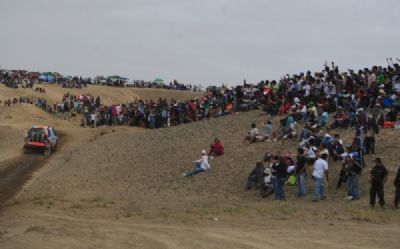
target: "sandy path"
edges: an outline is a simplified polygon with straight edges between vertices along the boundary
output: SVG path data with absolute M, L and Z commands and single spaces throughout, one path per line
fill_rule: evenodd
M 0 239 L 0 246 L 5 249 L 12 248 L 66 248 L 70 249 L 79 248 L 169 248 L 173 249 L 186 248 L 282 248 L 335 248 L 339 249 L 346 248 L 372 248 L 398 248 L 400 233 L 398 224 L 387 225 L 367 224 L 369 225 L 343 223 L 335 224 L 328 224 L 324 223 L 316 224 L 311 220 L 301 224 L 297 223 L 270 221 L 263 221 L 266 223 L 250 224 L 244 220 L 237 220 L 218 222 L 211 221 L 198 225 L 169 224 L 130 219 L 120 220 L 94 219 L 81 218 L 49 213 L 31 213 L 29 216 L 25 215 L 14 220 L 0 222 L 1 226 L 13 225 L 11 230 L 3 230 Z

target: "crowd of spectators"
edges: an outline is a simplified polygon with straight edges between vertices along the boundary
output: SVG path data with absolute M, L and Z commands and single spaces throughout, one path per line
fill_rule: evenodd
M 129 103 L 118 103 L 111 105 L 102 104 L 100 97 L 94 97 L 89 94 L 80 96 L 66 94 L 61 102 L 54 105 L 52 110 L 62 112 L 83 113 L 82 126 L 117 125 L 135 126 L 152 129 L 168 127 L 260 108 L 269 116 L 282 116 L 279 127 L 273 131 L 271 121 L 264 122 L 261 134 L 254 123 L 245 140 L 249 142 L 273 141 L 290 139 L 299 143 L 298 153 L 295 158 L 287 154 L 276 153 L 272 156 L 269 152 L 262 160 L 258 161 L 256 167 L 249 176 L 246 190 L 255 186 L 261 189 L 264 197 L 274 192 L 276 200 L 285 200 L 284 186 L 286 182 L 297 185 L 297 197 L 306 196 L 305 178 L 307 169 L 305 165 L 313 165 L 312 176 L 314 182 L 313 201 L 320 201 L 326 198 L 325 189 L 328 185 L 328 162 L 341 161 L 342 166 L 336 187 L 340 188 L 346 182 L 347 200 L 358 200 L 360 196 L 360 176 L 365 166 L 364 156 L 370 154 L 375 157 L 375 136 L 381 128 L 399 127 L 398 114 L 400 107 L 400 66 L 391 59 L 387 59 L 388 65 L 362 69 L 357 71 L 351 70 L 341 71 L 333 62 L 329 65 L 326 63 L 322 71 L 313 73 L 309 71 L 293 75 L 286 75 L 278 81 L 262 81 L 257 84 L 245 84 L 234 87 L 209 87 L 203 97 L 182 101 L 171 99 L 145 100 L 137 99 Z M 375 196 L 380 197 L 380 205 L 384 208 L 383 185 L 386 181 L 388 173 L 380 157 L 375 158 L 376 165 L 370 173 L 371 184 L 370 199 L 371 206 L 375 206 Z M 338 132 L 332 133 L 334 129 L 350 129 L 354 129 L 354 137 L 351 142 L 345 145 Z M 136 82 L 136 87 L 144 87 L 146 82 Z M 46 110 L 46 102 L 37 104 Z M 148 87 L 155 87 L 151 83 Z M 79 78 L 74 81 L 81 82 Z
M 99 85 L 117 87 L 156 88 L 172 90 L 193 91 L 202 91 L 201 87 L 197 85 L 181 83 L 176 80 L 174 80 L 167 84 L 161 79 L 157 79 L 153 81 L 138 80 L 130 81 L 126 78 L 118 76 L 111 76 L 107 77 L 101 76 L 97 76 L 93 78 L 84 78 L 80 76 L 64 76 L 58 73 L 52 72 L 47 72 L 43 73 L 39 72 L 31 72 L 24 70 L 10 70 L 0 69 L 0 82 L 10 88 L 16 88 L 20 87 L 25 88 L 33 87 L 33 83 L 44 83 L 57 84 L 64 88 L 78 88 L 87 87 L 87 85 Z
M 369 115 L 381 127 L 394 127 L 397 120 L 397 114 L 400 109 L 400 67 L 388 59 L 389 64 L 386 68 L 376 66 L 357 71 L 349 70 L 342 73 L 335 64 L 326 65 L 322 71 L 314 73 L 308 72 L 282 77 L 281 81 L 262 81 L 257 84 L 245 84 L 234 87 L 209 87 L 204 96 L 184 101 L 179 101 L 172 99 L 145 100 L 137 99 L 129 103 L 116 103 L 112 105 L 101 104 L 100 97 L 67 95 L 51 109 L 64 112 L 71 111 L 84 113 L 84 118 L 82 124 L 95 126 L 104 125 L 127 125 L 148 128 L 163 128 L 210 118 L 256 109 L 261 109 L 271 116 L 276 115 L 285 116 L 282 120 L 280 129 L 268 135 L 274 139 L 294 139 L 298 136 L 296 132 L 299 123 L 306 124 L 307 129 L 300 134 L 304 138 L 306 130 L 312 130 L 315 125 L 332 129 L 365 126 Z M 255 138 L 254 129 L 249 138 L 252 142 Z M 74 78 L 73 81 L 82 82 L 80 78 Z M 333 119 L 331 123 L 329 119 Z
M 344 183 L 346 186 L 345 199 L 355 201 L 360 199 L 360 184 L 362 172 L 366 170 L 365 155 L 372 155 L 376 165 L 369 170 L 368 177 L 371 185 L 369 198 L 371 207 L 375 206 L 377 195 L 380 207 L 385 208 L 384 187 L 389 172 L 383 164 L 383 160 L 375 155 L 375 137 L 379 132 L 381 128 L 398 127 L 398 112 L 400 108 L 400 66 L 388 58 L 388 66 L 367 68 L 356 72 L 349 70 L 345 72 L 340 72 L 338 67 L 332 62 L 331 66 L 326 65 L 323 71 L 313 74 L 309 72 L 282 78 L 280 82 L 268 82 L 267 110 L 268 114 L 278 114 L 283 115 L 279 127 L 271 132 L 270 122 L 265 123 L 261 134 L 254 123 L 245 139 L 250 143 L 255 142 L 284 140 L 291 137 L 293 141 L 298 141 L 298 155 L 292 155 L 279 152 L 266 154 L 262 160 L 257 161 L 256 166 L 249 175 L 246 186 L 247 191 L 254 187 L 260 190 L 263 197 L 274 193 L 276 200 L 285 200 L 285 184 L 297 184 L 296 195 L 301 198 L 306 196 L 306 185 L 307 165 L 312 166 L 311 175 L 314 182 L 314 188 L 311 195 L 311 200 L 317 202 L 327 198 L 325 190 L 329 185 L 328 163 L 340 162 L 341 168 L 338 178 L 338 182 L 334 186 L 339 190 Z M 354 130 L 354 138 L 346 144 L 341 138 L 339 132 L 331 133 L 337 129 Z M 398 175 L 395 181 L 396 193 L 394 205 L 397 209 L 400 196 L 398 192 L 400 187 Z M 333 120 L 329 123 L 329 112 Z M 298 124 L 302 124 L 301 128 L 297 129 Z

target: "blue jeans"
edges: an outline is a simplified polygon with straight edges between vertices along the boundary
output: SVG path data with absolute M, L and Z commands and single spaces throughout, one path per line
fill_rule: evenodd
M 155 127 L 156 121 L 155 117 L 150 117 L 149 121 L 149 125 L 151 129 L 157 128 Z
M 286 179 L 284 178 L 276 178 L 276 184 L 275 199 L 279 200 L 283 200 L 285 199 L 284 186 Z
M 323 178 L 320 178 L 314 177 L 315 184 L 314 191 L 312 195 L 312 200 L 318 200 L 326 195 L 324 193 Z
M 298 189 L 297 193 L 299 197 L 304 196 L 306 195 L 305 182 L 305 175 L 307 175 L 303 172 L 304 173 L 299 173 L 297 176 L 297 185 Z
M 277 188 L 278 190 L 277 182 L 277 178 L 275 177 L 271 177 L 271 181 L 273 192 L 275 193 L 275 197 L 277 200 L 277 190 L 278 192 Z
M 187 173 L 186 174 L 187 177 L 192 176 L 194 175 L 202 172 L 205 171 L 202 167 L 201 169 L 201 164 L 199 162 L 195 162 L 195 166 L 193 170 Z
M 347 186 L 346 184 L 347 190 L 347 196 L 353 196 L 353 178 L 351 174 L 349 174 L 347 178 Z
M 354 198 L 359 198 L 360 190 L 360 184 L 359 186 L 360 177 L 359 175 L 352 173 L 351 176 L 351 187 L 350 185 L 351 191 L 350 189 L 351 195 L 349 196 L 352 196 Z M 349 186 L 347 187 L 349 188 Z M 349 189 L 348 190 L 349 193 Z

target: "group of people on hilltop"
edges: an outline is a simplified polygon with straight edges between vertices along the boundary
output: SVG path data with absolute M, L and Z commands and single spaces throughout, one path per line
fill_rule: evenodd
M 54 73 L 48 72 L 44 73 L 36 72 L 31 72 L 24 70 L 10 70 L 0 69 L 0 82 L 11 88 L 16 88 L 20 87 L 25 88 L 32 88 L 34 83 L 52 83 L 60 85 L 63 88 L 78 88 L 87 87 L 87 85 L 92 84 L 117 87 L 125 87 L 150 88 L 160 88 L 173 90 L 196 91 L 201 91 L 201 87 L 194 85 L 181 83 L 176 80 L 169 82 L 171 83 L 165 84 L 159 82 L 139 80 L 135 80 L 129 83 L 127 79 L 116 76 L 107 77 L 97 76 L 94 78 L 84 78 L 81 76 L 64 76 L 58 73 Z
M 162 128 L 243 111 L 259 108 L 271 115 L 288 115 L 279 133 L 274 135 L 276 139 L 285 138 L 296 138 L 297 134 L 293 133 L 298 122 L 308 122 L 326 127 L 329 121 L 329 113 L 334 113 L 333 117 L 334 121 L 329 124 L 330 129 L 353 127 L 362 125 L 365 121 L 357 116 L 364 115 L 368 110 L 379 126 L 394 126 L 397 119 L 397 114 L 400 109 L 400 67 L 391 60 L 388 60 L 389 65 L 385 67 L 374 67 L 357 71 L 340 72 L 338 67 L 333 63 L 330 68 L 327 64 L 323 71 L 312 74 L 310 71 L 291 76 L 287 75 L 279 81 L 263 81 L 255 85 L 245 83 L 234 88 L 224 87 L 210 87 L 204 97 L 183 101 L 160 99 L 156 101 L 151 101 L 136 100 L 129 103 L 118 103 L 107 106 L 102 104 L 97 105 L 92 101 L 86 103 L 76 99 L 68 100 L 68 110 L 81 110 L 84 115 L 83 124 L 110 125 L 128 125 L 149 128 Z M 73 77 L 72 82 L 85 82 L 80 77 Z M 2 73 L 2 77 L 14 78 L 6 74 Z M 65 105 L 65 100 L 57 105 Z M 57 108 L 51 107 L 55 110 L 61 109 Z M 83 111 L 84 107 L 88 111 Z M 73 104 L 74 108 L 70 108 Z
M 128 85 L 132 87 L 143 88 L 158 88 L 174 90 L 189 91 L 195 91 L 193 92 L 201 91 L 201 88 L 198 86 L 190 84 L 186 84 L 180 83 L 176 80 L 172 81 L 168 83 L 167 84 L 149 81 L 139 80 L 134 80 L 132 86 L 132 84 Z

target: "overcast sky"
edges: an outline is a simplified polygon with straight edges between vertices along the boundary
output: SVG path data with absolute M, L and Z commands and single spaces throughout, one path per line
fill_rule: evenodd
M 244 78 L 251 82 L 257 82 L 263 79 L 278 79 L 285 73 L 296 73 L 307 70 L 319 70 L 325 60 L 335 61 L 344 69 L 350 67 L 356 69 L 375 64 L 386 64 L 385 57 L 400 57 L 400 0 L 186 0 L 24 0 L 0 0 L 0 65 L 4 68 L 10 68 L 45 71 L 57 71 L 64 74 L 88 76 L 116 74 L 134 79 L 151 80 L 159 76 L 168 81 L 175 79 L 183 82 L 200 83 L 207 85 L 227 82 L 231 84 L 241 83 Z

